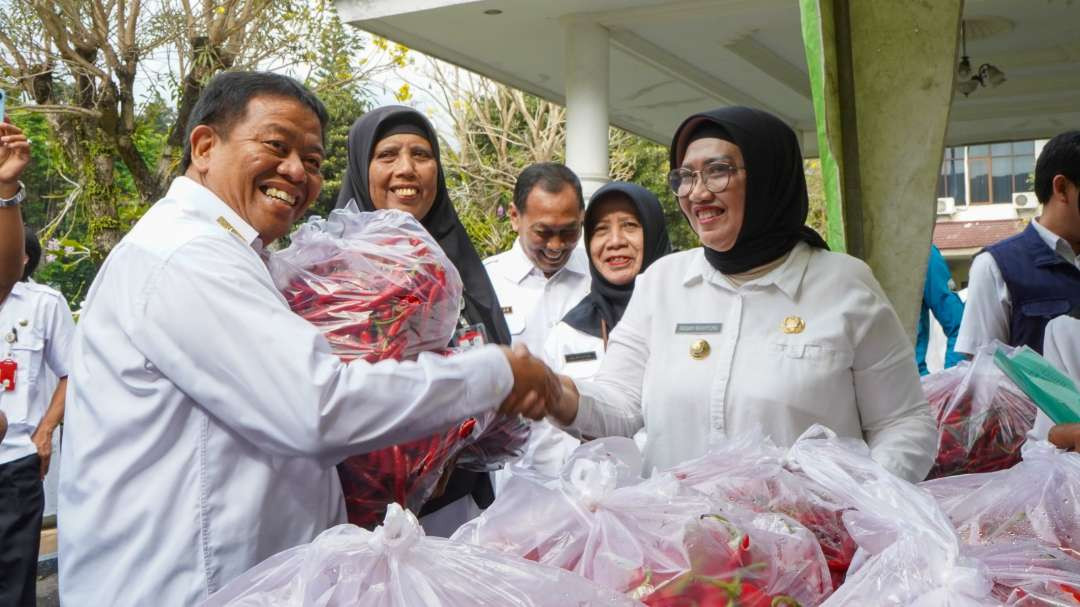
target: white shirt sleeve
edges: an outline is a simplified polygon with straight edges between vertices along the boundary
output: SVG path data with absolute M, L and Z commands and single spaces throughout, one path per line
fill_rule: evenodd
M 1008 344 L 1010 333 L 1011 302 L 1007 287 L 996 263 L 991 254 L 983 253 L 975 257 L 970 270 L 967 297 L 962 321 L 954 350 L 973 356 L 981 346 L 988 344 L 995 340 Z
M 909 339 L 900 321 L 877 282 L 867 268 L 865 281 L 874 295 L 874 302 L 864 308 L 868 315 L 855 329 L 862 333 L 854 338 L 855 348 L 852 369 L 856 401 L 865 439 L 875 460 L 896 475 L 911 482 L 923 481 L 934 460 L 937 440 L 936 428 L 914 364 L 914 353 Z
M 632 437 L 644 427 L 641 400 L 643 381 L 650 350 L 648 340 L 651 312 L 644 297 L 632 297 L 622 318 L 610 334 L 606 353 L 597 375 L 590 381 L 574 380 L 580 396 L 578 414 L 570 426 L 572 430 L 586 436 L 619 436 Z M 653 285 L 643 285 L 639 284 L 638 289 L 650 289 Z
M 72 315 L 66 299 L 62 295 L 58 296 L 51 306 L 49 322 L 50 333 L 47 337 L 44 354 L 47 365 L 57 378 L 66 378 L 69 373 L 71 346 L 75 329 Z
M 1080 387 L 1080 320 L 1069 317 L 1058 317 L 1049 322 L 1045 331 L 1043 353 L 1045 359 L 1067 375 Z M 1037 414 L 1037 418 L 1029 437 L 1046 440 L 1050 430 L 1054 425 L 1048 416 L 1040 409 Z
M 127 333 L 148 361 L 197 404 L 248 441 L 265 450 L 289 456 L 319 457 L 328 467 L 349 456 L 425 436 L 497 406 L 509 393 L 513 380 L 508 361 L 497 347 L 491 346 L 449 357 L 422 355 L 418 362 L 340 363 L 317 328 L 290 311 L 267 276 L 260 277 L 221 240 L 201 236 L 180 248 L 149 281 L 136 305 Z

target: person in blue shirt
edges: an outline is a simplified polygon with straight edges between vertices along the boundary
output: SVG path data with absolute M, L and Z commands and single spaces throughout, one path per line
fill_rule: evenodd
M 964 359 L 964 355 L 954 351 L 964 309 L 964 304 L 952 288 L 952 278 L 946 261 L 936 246 L 932 245 L 930 253 L 919 320 L 915 349 L 916 360 L 920 375 L 925 375 L 929 373 L 926 362 L 926 358 L 930 329 L 929 314 L 932 310 L 935 319 L 939 322 L 947 338 L 947 345 L 943 367 L 948 369 Z

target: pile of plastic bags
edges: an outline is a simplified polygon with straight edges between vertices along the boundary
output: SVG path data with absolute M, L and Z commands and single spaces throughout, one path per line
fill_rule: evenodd
M 640 604 L 627 597 L 603 588 L 569 572 L 483 548 L 425 536 L 415 517 L 395 504 L 389 507 L 384 524 L 371 532 L 351 525 L 336 526 L 319 535 L 313 542 L 279 553 L 233 580 L 203 603 L 205 607 L 279 606 L 284 607 L 413 607 L 427 606 L 458 607 L 496 606 L 505 607 L 631 606 Z
M 588 442 L 577 449 L 566 464 L 559 479 L 521 472 L 509 479 L 497 501 L 479 517 L 461 528 L 450 539 L 484 546 L 571 571 L 651 605 L 815 605 L 833 590 L 829 572 L 814 535 L 791 517 L 773 512 L 755 512 L 732 503 L 716 503 L 668 473 L 641 479 L 641 455 L 631 439 L 609 438 Z

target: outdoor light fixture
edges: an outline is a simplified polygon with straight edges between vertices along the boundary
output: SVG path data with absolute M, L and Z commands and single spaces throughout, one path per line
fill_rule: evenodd
M 966 97 L 980 86 L 989 87 L 995 87 L 1006 81 L 1004 72 L 992 64 L 986 63 L 980 65 L 973 75 L 970 60 L 966 50 L 966 34 L 963 20 L 961 26 L 962 48 L 962 56 L 957 68 L 957 76 L 956 89 Z

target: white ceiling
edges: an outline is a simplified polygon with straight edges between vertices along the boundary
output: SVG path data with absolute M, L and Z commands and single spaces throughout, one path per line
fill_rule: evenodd
M 816 139 L 797 0 L 686 0 L 670 2 L 647 0 L 336 0 L 342 18 L 365 30 L 555 102 L 563 103 L 564 19 L 589 19 L 610 30 L 610 115 L 612 124 L 665 144 L 680 121 L 691 113 L 723 105 L 744 104 L 765 108 L 784 118 L 801 134 L 807 155 L 815 154 Z M 1008 80 L 997 88 L 980 88 L 969 97 L 955 96 L 946 144 L 1044 138 L 1068 128 L 1080 128 L 1080 0 L 967 0 L 964 18 L 970 22 L 967 50 L 974 68 L 987 61 L 1004 70 Z

